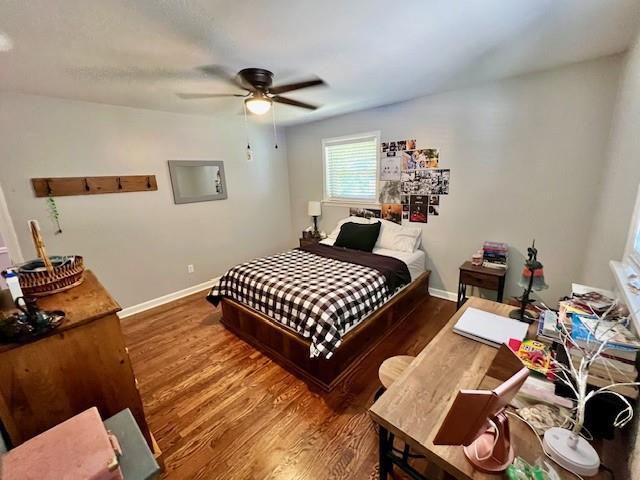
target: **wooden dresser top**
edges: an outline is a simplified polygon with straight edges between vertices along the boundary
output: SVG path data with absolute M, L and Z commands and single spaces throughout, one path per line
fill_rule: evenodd
M 116 313 L 122 309 L 105 289 L 91 271 L 86 270 L 83 283 L 76 287 L 60 293 L 38 298 L 38 305 L 40 309 L 48 311 L 55 310 L 62 310 L 66 314 L 63 324 L 50 334 L 57 334 L 111 314 Z M 8 290 L 3 290 L 0 294 L 0 310 L 7 312 L 15 311 Z M 0 344 L 0 352 L 18 347 L 22 344 Z

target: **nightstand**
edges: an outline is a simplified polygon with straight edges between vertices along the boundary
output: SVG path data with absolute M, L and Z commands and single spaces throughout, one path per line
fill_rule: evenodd
M 497 269 L 480 266 L 474 266 L 469 260 L 460 266 L 459 273 L 459 280 L 457 306 L 458 309 L 463 305 L 466 300 L 466 286 L 474 286 L 485 289 L 497 291 L 497 302 L 500 303 L 503 301 L 506 271 L 506 269 Z
M 320 239 L 314 238 L 304 238 L 300 237 L 299 239 L 299 243 L 300 247 L 312 245 L 319 243 Z

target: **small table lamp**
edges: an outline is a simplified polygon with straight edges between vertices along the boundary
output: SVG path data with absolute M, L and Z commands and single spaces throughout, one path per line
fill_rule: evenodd
M 318 239 L 320 235 L 318 230 L 317 223 L 317 217 L 321 215 L 321 202 L 317 201 L 308 201 L 308 215 L 313 217 L 314 223 L 314 227 L 313 236 Z
M 545 283 L 542 263 L 537 260 L 537 251 L 534 240 L 532 246 L 528 248 L 528 258 L 523 269 L 521 277 L 518 282 L 518 285 L 525 289 L 521 298 L 521 305 L 519 309 L 511 311 L 509 316 L 514 319 L 530 323 L 535 319 L 526 314 L 526 306 L 533 301 L 529 298 L 531 291 L 540 291 L 548 288 L 548 285 Z

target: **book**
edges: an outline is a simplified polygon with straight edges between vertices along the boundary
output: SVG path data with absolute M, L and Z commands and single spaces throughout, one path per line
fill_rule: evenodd
M 632 361 L 611 357 L 605 354 L 596 359 L 592 364 L 603 366 L 616 369 L 626 373 L 633 373 L 637 376 L 637 370 L 635 365 Z M 572 358 L 578 360 L 582 359 L 583 355 L 581 351 L 575 348 L 570 348 L 569 353 Z
M 539 340 L 547 343 L 560 342 L 560 333 L 558 329 L 558 315 L 554 311 L 548 310 L 544 310 L 541 314 L 542 321 L 538 322 L 537 336 Z
M 484 261 L 483 263 L 483 267 L 489 268 L 500 269 L 506 269 L 508 265 L 504 264 L 499 264 L 494 262 Z
M 602 320 L 592 317 L 580 316 L 582 323 L 587 327 L 594 337 L 601 341 L 608 341 L 610 344 L 631 347 L 636 349 L 640 348 L 640 342 L 636 336 L 630 330 L 620 323 L 615 321 Z
M 575 343 L 581 347 L 596 350 L 602 341 L 595 336 L 584 323 L 582 315 L 571 314 L 571 336 Z M 621 358 L 636 359 L 638 348 L 621 343 L 609 342 L 605 350 L 609 355 L 614 357 L 621 356 Z
M 637 399 L 639 391 L 636 386 L 625 385 L 623 386 L 617 386 L 611 390 L 632 399 Z M 594 375 L 589 375 L 587 381 L 588 385 L 594 386 L 598 388 L 606 387 L 612 383 L 609 379 L 604 379 Z
M 515 342 L 508 345 L 520 359 L 524 365 L 531 370 L 546 376 L 549 372 L 551 365 L 551 353 L 548 346 L 538 341 L 528 339 L 520 342 L 515 351 L 511 346 L 515 346 Z
M 561 406 L 567 408 L 573 408 L 575 402 L 571 399 L 559 396 L 555 394 L 555 388 L 553 383 L 545 379 L 529 376 L 518 392 L 517 396 L 548 404 Z
M 468 308 L 462 315 L 453 328 L 454 332 L 471 339 L 477 341 L 499 348 L 501 344 L 506 344 L 512 338 L 522 340 L 526 335 L 529 324 L 474 308 Z

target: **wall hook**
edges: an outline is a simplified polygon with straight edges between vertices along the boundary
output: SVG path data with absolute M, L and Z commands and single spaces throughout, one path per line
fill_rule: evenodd
M 50 180 L 48 178 L 46 181 L 47 189 L 47 193 L 50 197 L 53 193 L 53 189 L 52 191 Z
M 123 188 L 121 181 L 121 177 L 117 177 L 117 188 L 120 190 L 124 189 Z
M 85 189 L 87 192 L 90 191 L 90 186 L 89 186 L 87 178 L 85 176 L 84 181 L 84 185 Z

